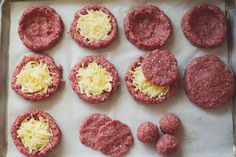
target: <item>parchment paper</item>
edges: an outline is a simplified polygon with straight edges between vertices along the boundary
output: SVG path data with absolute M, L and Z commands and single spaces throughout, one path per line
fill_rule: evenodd
M 171 39 L 163 49 L 168 49 L 175 55 L 178 60 L 182 78 L 185 65 L 194 57 L 206 54 L 216 54 L 226 61 L 227 56 L 226 42 L 219 48 L 211 50 L 207 50 L 199 49 L 191 45 L 184 36 L 180 27 L 181 19 L 184 13 L 193 6 L 200 3 L 207 2 L 207 0 L 191 1 L 193 0 L 142 0 L 138 1 L 132 0 L 94 1 L 88 0 L 75 2 L 71 1 L 58 2 L 54 1 L 42 2 L 15 2 L 11 3 L 11 17 L 9 63 L 9 79 L 20 58 L 23 56 L 31 53 L 22 43 L 17 34 L 18 22 L 19 18 L 24 10 L 32 5 L 41 4 L 45 4 L 56 9 L 61 16 L 65 25 L 65 29 L 63 37 L 57 45 L 46 53 L 54 58 L 56 63 L 62 65 L 64 69 L 63 75 L 65 84 L 56 95 L 48 100 L 38 103 L 28 102 L 13 92 L 9 84 L 8 119 L 8 157 L 17 157 L 23 156 L 16 149 L 10 135 L 10 127 L 17 115 L 29 109 L 38 109 L 48 112 L 55 118 L 61 129 L 63 134 L 63 139 L 61 145 L 52 153 L 47 157 L 75 157 L 79 156 L 88 157 L 95 157 L 104 156 L 101 152 L 93 150 L 81 144 L 78 138 L 78 129 L 85 117 L 94 112 L 104 113 L 114 119 L 117 119 L 129 125 L 132 131 L 135 141 L 134 145 L 127 156 L 132 157 L 146 157 L 161 156 L 156 153 L 154 145 L 145 145 L 140 143 L 136 137 L 136 130 L 139 124 L 143 121 L 151 121 L 157 124 L 161 116 L 167 112 L 172 112 L 178 115 L 182 119 L 183 127 L 177 136 L 181 144 L 181 148 L 177 153 L 172 155 L 176 157 L 184 156 L 185 157 L 228 157 L 233 156 L 232 149 L 232 127 L 231 114 L 229 105 L 212 111 L 205 111 L 194 105 L 189 101 L 183 89 L 183 84 L 182 80 L 177 94 L 173 99 L 161 105 L 146 106 L 134 101 L 128 92 L 124 80 L 125 74 L 129 65 L 138 57 L 146 53 L 138 49 L 128 42 L 124 35 L 123 26 L 123 20 L 129 9 L 140 5 L 149 4 L 158 5 L 172 20 L 174 33 Z M 68 77 L 70 70 L 83 56 L 99 54 L 105 57 L 115 65 L 119 73 L 121 82 L 121 86 L 118 92 L 114 94 L 112 98 L 103 104 L 97 105 L 88 104 L 80 100 L 78 96 L 72 91 Z M 106 49 L 95 51 L 90 50 L 79 47 L 71 38 L 69 32 L 69 28 L 75 12 L 88 4 L 99 4 L 109 8 L 116 18 L 119 26 L 119 39 L 113 44 Z M 218 0 L 210 2 L 224 9 L 224 1 Z

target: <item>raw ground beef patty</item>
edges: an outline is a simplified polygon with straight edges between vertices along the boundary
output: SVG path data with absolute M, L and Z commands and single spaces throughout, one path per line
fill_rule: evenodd
M 176 81 L 178 79 L 179 73 L 178 64 L 176 59 L 169 51 L 165 50 L 161 51 L 159 50 L 155 50 L 151 52 L 146 54 L 144 57 L 142 67 L 143 75 L 144 73 L 145 78 L 154 84 L 162 86 L 169 85 Z
M 36 54 L 30 54 L 32 55 L 23 56 L 23 57 L 15 69 L 12 76 L 11 85 L 13 90 L 18 94 L 26 99 L 26 100 L 37 101 L 43 100 L 48 98 L 53 95 L 57 92 L 64 81 L 62 79 L 62 69 L 61 65 L 57 66 L 52 58 L 46 55 Z M 52 80 L 50 85 L 48 87 L 47 92 L 42 91 L 34 92 L 26 92 L 22 90 L 22 86 L 18 84 L 17 83 L 17 78 L 18 74 L 20 74 L 22 70 L 27 63 L 31 62 L 33 61 L 40 62 L 46 65 L 47 65 Z
M 103 102 L 109 98 L 118 88 L 120 84 L 118 73 L 116 69 L 113 64 L 101 56 L 88 56 L 84 58 L 78 63 L 73 67 L 70 73 L 69 78 L 71 82 L 71 85 L 73 89 L 79 97 L 83 100 L 87 102 L 94 103 L 99 103 Z M 95 63 L 99 66 L 101 66 L 112 78 L 111 82 L 111 91 L 104 91 L 98 95 L 88 95 L 82 90 L 81 89 L 79 84 L 78 83 L 78 71 L 83 68 L 87 68 L 91 63 Z M 100 82 L 97 80 L 103 81 L 102 77 L 94 77 L 93 81 L 91 81 L 91 79 L 92 78 L 88 78 L 91 82 L 89 84 L 93 84 L 95 80 L 96 81 Z
M 144 6 L 138 7 L 130 11 L 127 15 L 124 20 L 124 26 L 125 34 L 128 40 L 137 47 L 141 49 L 148 50 L 153 50 L 158 48 L 162 46 L 167 42 L 170 37 L 172 33 L 172 25 L 170 20 L 166 14 L 161 10 L 157 7 L 152 5 L 146 5 L 148 6 Z
M 48 114 L 48 113 L 40 111 L 28 111 L 18 116 L 15 121 L 12 125 L 11 129 L 11 133 L 13 141 L 19 151 L 23 154 L 30 157 L 41 157 L 54 150 L 59 145 L 61 138 L 61 133 L 60 129 L 53 118 L 53 117 Z M 52 135 L 48 144 L 41 150 L 37 150 L 39 151 L 34 150 L 30 151 L 29 149 L 24 146 L 20 138 L 18 138 L 18 134 L 17 131 L 20 127 L 23 121 L 27 119 L 28 120 L 32 119 L 30 118 L 39 119 L 39 117 L 43 118 L 49 125 Z
M 110 45 L 118 36 L 118 28 L 116 20 L 113 14 L 106 8 L 102 6 L 94 5 L 89 5 L 76 12 L 72 23 L 71 25 L 70 32 L 71 36 L 77 43 L 79 45 L 82 47 L 85 47 L 91 49 L 97 49 L 104 48 Z M 81 15 L 85 15 L 91 10 L 96 11 L 100 11 L 104 13 L 109 16 L 110 21 L 111 29 L 108 33 L 106 38 L 101 40 L 93 39 L 95 40 L 90 40 L 90 41 L 80 34 L 79 30 L 77 30 L 77 22 Z M 90 23 L 90 25 L 89 28 L 91 25 Z
M 117 120 L 113 120 L 104 114 L 94 113 L 86 118 L 81 125 L 79 130 L 81 143 L 85 145 L 94 149 L 99 150 L 103 153 L 112 157 L 121 157 L 128 153 L 129 150 L 133 144 L 133 137 L 131 132 L 128 126 L 125 124 Z
M 224 41 L 226 35 L 227 29 L 227 23 L 226 18 L 223 12 L 217 7 L 213 5 L 209 4 L 202 4 L 191 9 L 183 16 L 181 26 L 184 34 L 189 41 L 194 45 L 201 48 L 214 48 L 220 46 Z
M 60 16 L 57 13 L 54 9 L 46 6 L 35 6 L 29 8 L 24 11 L 19 21 L 18 33 L 20 38 L 25 46 L 31 50 L 35 52 L 39 53 L 48 49 L 52 48 L 58 41 L 62 35 L 63 34 L 64 26 Z
M 105 125 L 108 122 L 112 120 L 107 116 L 103 114 L 96 113 L 89 116 L 89 117 L 85 119 L 83 123 L 80 127 L 80 132 L 79 130 L 80 136 L 79 136 L 81 143 L 94 149 L 96 149 L 95 144 L 95 139 L 101 126 Z
M 134 81 L 133 76 L 134 71 L 138 66 L 142 65 L 143 61 L 145 57 L 141 56 L 143 57 L 138 58 L 135 62 L 130 65 L 127 73 L 125 79 L 127 87 L 130 93 L 134 98 L 136 100 L 141 102 L 145 104 L 160 104 L 169 99 L 176 93 L 178 85 L 178 78 L 171 84 L 168 85 L 168 91 L 163 95 L 159 96 L 151 97 L 141 91 L 134 86 L 133 81 Z M 150 81 L 146 78 L 148 81 L 148 82 Z M 157 86 L 160 87 L 162 86 Z
M 206 55 L 204 56 L 198 57 L 192 60 L 187 66 L 185 70 L 184 80 L 185 90 L 189 99 L 195 104 L 205 109 L 211 109 L 225 105 L 228 100 L 233 94 L 235 86 L 234 80 L 233 73 L 229 67 L 222 61 L 216 56 L 212 55 Z
M 131 131 L 127 125 L 121 122 L 116 120 L 113 120 L 108 122 L 99 129 L 95 143 L 96 148 L 98 149 L 105 154 L 106 154 L 112 157 L 121 157 L 128 153 L 128 152 L 133 144 L 133 137 Z

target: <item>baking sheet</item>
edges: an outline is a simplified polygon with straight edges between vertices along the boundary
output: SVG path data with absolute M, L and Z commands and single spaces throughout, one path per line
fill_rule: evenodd
M 125 37 L 123 29 L 123 20 L 129 9 L 140 5 L 149 4 L 158 5 L 172 20 L 174 33 L 170 41 L 163 49 L 168 49 L 175 55 L 179 63 L 182 78 L 185 65 L 194 57 L 206 54 L 216 54 L 227 63 L 227 51 L 226 42 L 219 48 L 211 50 L 205 50 L 196 48 L 191 45 L 184 36 L 180 28 L 181 18 L 186 11 L 193 6 L 200 3 L 207 2 L 207 0 L 200 0 L 196 1 L 186 0 L 154 0 L 139 0 L 141 1 L 130 0 L 96 1 L 89 0 L 85 1 L 73 1 L 59 2 L 55 1 L 35 2 L 11 2 L 11 12 L 10 41 L 9 54 L 9 79 L 20 58 L 24 55 L 32 53 L 24 47 L 19 38 L 17 32 L 19 18 L 24 10 L 32 5 L 41 4 L 45 4 L 56 9 L 61 16 L 65 26 L 64 35 L 56 47 L 45 52 L 54 58 L 56 63 L 62 65 L 64 69 L 63 73 L 65 84 L 55 96 L 46 101 L 35 103 L 26 101 L 12 91 L 9 84 L 8 113 L 8 148 L 7 157 L 17 157 L 23 156 L 16 149 L 10 135 L 10 127 L 17 115 L 29 109 L 38 109 L 48 112 L 55 118 L 61 129 L 63 134 L 62 144 L 58 148 L 47 157 L 73 157 L 78 156 L 95 157 L 104 156 L 101 152 L 93 150 L 81 144 L 78 138 L 78 129 L 85 117 L 94 112 L 104 113 L 114 119 L 117 119 L 129 125 L 132 131 L 135 140 L 134 145 L 127 156 L 132 157 L 147 157 L 158 156 L 153 145 L 145 145 L 140 143 L 136 137 L 136 130 L 138 125 L 143 121 L 151 121 L 157 124 L 161 116 L 167 112 L 172 112 L 178 115 L 182 119 L 183 127 L 178 136 L 181 143 L 181 148 L 177 153 L 172 155 L 176 157 L 184 156 L 193 157 L 233 156 L 233 141 L 231 113 L 229 105 L 212 111 L 204 111 L 191 103 L 185 94 L 182 80 L 176 96 L 169 101 L 161 105 L 147 106 L 141 104 L 135 101 L 129 94 L 124 81 L 125 74 L 129 65 L 137 58 L 145 53 L 129 43 Z M 96 105 L 88 104 L 80 100 L 78 96 L 72 91 L 68 77 L 70 70 L 83 56 L 99 54 L 105 57 L 115 65 L 119 73 L 121 82 L 121 86 L 118 92 L 114 94 L 112 98 L 105 103 L 100 105 Z M 104 5 L 116 16 L 119 27 L 119 39 L 113 44 L 105 49 L 96 51 L 80 48 L 72 39 L 69 33 L 69 29 L 75 12 L 88 4 L 97 4 Z M 224 1 L 220 0 L 215 0 L 210 3 L 216 4 L 224 10 Z

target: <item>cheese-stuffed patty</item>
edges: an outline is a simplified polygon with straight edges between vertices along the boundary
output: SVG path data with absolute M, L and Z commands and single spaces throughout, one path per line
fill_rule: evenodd
M 103 40 L 107 38 L 112 28 L 111 22 L 110 21 L 110 17 L 105 13 L 101 11 L 95 10 L 87 10 L 87 14 L 83 15 L 84 14 L 80 14 L 80 18 L 77 21 L 76 27 L 76 31 L 82 36 L 90 41 L 97 40 Z
M 165 95 L 169 90 L 169 86 L 159 86 L 152 83 L 147 80 L 144 76 L 141 65 L 139 65 L 133 70 L 131 75 L 133 82 L 132 82 L 136 90 L 138 90 L 148 96 L 152 98 L 155 97 L 160 97 Z
M 15 143 L 17 150 L 26 156 L 28 156 L 41 157 L 54 150 L 59 145 L 61 138 L 61 133 L 60 129 L 56 123 L 52 116 L 45 112 L 41 111 L 28 111 L 18 116 L 12 125 L 11 130 L 11 134 L 13 139 L 14 145 Z
M 12 89 L 18 94 L 25 98 L 26 100 L 37 101 L 43 100 L 51 96 L 58 90 L 62 83 L 62 68 L 61 66 L 57 66 L 51 57 L 45 55 L 35 54 L 31 54 L 33 55 L 23 56 L 19 63 L 15 69 L 12 76 Z
M 103 102 L 108 98 L 118 89 L 119 85 L 119 80 L 118 73 L 113 64 L 111 63 L 103 57 L 101 56 L 88 56 L 84 58 L 77 64 L 72 68 L 69 78 L 70 79 L 73 90 L 78 94 L 81 99 L 87 102 L 94 103 L 99 103 Z
M 31 151 L 38 151 L 43 149 L 44 148 L 49 144 L 50 140 L 52 137 L 52 133 L 49 125 L 45 120 L 44 118 L 40 117 L 37 119 L 33 117 L 29 117 L 22 121 L 22 122 L 20 126 L 17 131 L 17 137 L 20 138 L 21 141 L 24 146 Z
M 142 65 L 144 57 L 139 57 L 135 62 L 131 64 L 126 75 L 125 79 L 128 90 L 135 100 L 139 101 L 145 104 L 159 104 L 171 98 L 176 92 L 178 84 L 178 79 L 173 83 L 167 86 L 162 86 L 156 85 L 152 83 L 148 80 L 145 77 L 142 70 Z
M 70 33 L 72 37 L 81 47 L 85 47 L 91 49 L 97 49 L 104 48 L 108 46 L 117 38 L 118 34 L 118 28 L 116 20 L 113 14 L 106 8 L 101 6 L 95 5 L 91 5 L 83 8 L 75 13 L 74 19 L 71 25 L 70 32 Z

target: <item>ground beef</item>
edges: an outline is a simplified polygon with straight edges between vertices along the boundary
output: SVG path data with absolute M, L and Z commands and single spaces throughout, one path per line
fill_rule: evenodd
M 173 153 L 177 151 L 179 147 L 179 143 L 176 137 L 171 135 L 165 134 L 166 135 L 161 136 L 158 141 L 156 145 L 157 152 L 163 155 L 167 155 Z
M 233 73 L 229 67 L 222 61 L 216 56 L 212 55 L 206 55 L 204 56 L 198 57 L 192 60 L 187 66 L 185 70 L 184 81 L 185 90 L 190 100 L 195 104 L 205 109 L 211 109 L 225 105 L 226 103 L 233 94 L 235 86 L 234 81 Z
M 18 151 L 25 155 L 29 157 L 40 157 L 44 156 L 48 153 L 56 149 L 60 142 L 61 138 L 61 132 L 59 127 L 56 123 L 53 117 L 47 113 L 42 111 L 28 111 L 18 116 L 15 121 L 12 125 L 11 129 L 11 133 L 14 144 L 15 144 Z M 36 150 L 31 151 L 24 147 L 24 146 L 21 141 L 22 140 L 17 137 L 18 136 L 17 131 L 18 129 L 21 125 L 22 121 L 26 119 L 27 118 L 33 118 L 37 119 L 40 117 L 42 117 L 49 125 L 53 135 L 52 136 L 48 145 L 41 150 L 39 151 L 34 151 Z
M 137 130 L 137 137 L 140 142 L 145 143 L 149 143 L 156 142 L 159 136 L 158 129 L 158 127 L 154 124 L 151 122 L 144 122 L 140 124 Z
M 32 101 L 39 101 L 44 100 L 50 97 L 56 93 L 57 92 L 64 81 L 62 79 L 62 67 L 61 65 L 57 66 L 52 58 L 46 55 L 38 54 L 30 54 L 32 55 L 23 56 L 19 63 L 15 69 L 12 76 L 11 85 L 13 90 L 18 94 L 24 98 L 24 99 Z M 40 62 L 40 61 L 48 66 L 52 79 L 52 83 L 49 87 L 47 93 L 45 93 L 42 91 L 37 92 L 33 93 L 27 93 L 23 91 L 22 92 L 21 86 L 16 84 L 17 79 L 16 75 L 17 76 L 25 65 L 31 61 L 35 61 Z
M 134 71 L 134 69 L 141 64 L 144 58 L 143 57 L 139 57 L 135 62 L 130 65 L 127 73 L 125 79 L 127 87 L 130 93 L 133 97 L 136 100 L 141 102 L 145 104 L 160 104 L 169 99 L 176 93 L 179 82 L 179 80 L 176 80 L 173 84 L 169 85 L 169 90 L 165 95 L 158 97 L 154 97 L 152 98 L 137 90 L 135 90 L 135 88 L 132 82 L 132 71 Z
M 125 34 L 128 40 L 137 47 L 141 49 L 148 50 L 153 50 L 158 48 L 162 46 L 167 42 L 170 37 L 172 33 L 172 25 L 170 20 L 168 16 L 161 10 L 157 7 L 152 5 L 146 5 L 148 6 L 144 6 L 138 7 L 130 11 L 127 15 L 124 20 L 124 26 Z
M 20 38 L 25 46 L 31 50 L 35 52 L 40 53 L 55 46 L 55 45 L 59 40 L 63 34 L 64 26 L 60 16 L 57 13 L 54 9 L 47 6 L 45 6 L 39 5 L 41 6 L 37 6 L 31 7 L 25 10 L 19 21 L 18 33 Z
M 108 122 L 99 129 L 97 137 L 95 141 L 95 144 L 96 148 L 103 152 L 103 153 L 112 157 L 119 157 L 123 156 L 128 153 L 128 152 L 133 144 L 133 139 L 132 134 L 128 126 L 125 124 L 119 121 L 115 120 Z
M 69 78 L 71 82 L 71 85 L 73 89 L 80 98 L 85 101 L 91 103 L 101 103 L 108 99 L 118 88 L 120 84 L 118 73 L 116 69 L 112 63 L 111 63 L 103 57 L 101 56 L 88 56 L 84 58 L 78 63 L 73 67 L 70 73 Z M 80 90 L 80 88 L 78 84 L 78 80 L 76 76 L 76 75 L 78 71 L 82 66 L 86 67 L 89 63 L 93 63 L 91 62 L 95 62 L 99 65 L 100 65 L 107 70 L 106 71 L 110 73 L 113 78 L 111 84 L 112 82 L 112 90 L 109 92 L 105 92 L 100 95 L 94 96 L 88 96 L 84 93 L 82 94 Z
M 163 133 L 173 135 L 177 134 L 177 133 L 179 130 L 181 126 L 181 122 L 180 120 L 175 114 L 171 113 L 168 113 L 166 114 L 161 118 L 159 122 L 160 128 Z
M 85 47 L 91 49 L 97 49 L 104 48 L 110 45 L 118 36 L 118 28 L 116 20 L 113 14 L 106 8 L 102 6 L 94 5 L 89 5 L 76 12 L 72 23 L 71 25 L 70 32 L 71 36 L 77 43 L 79 45 L 82 47 Z M 109 35 L 106 39 L 102 40 L 95 40 L 89 41 L 81 35 L 80 34 L 76 29 L 77 22 L 80 17 L 80 14 L 84 15 L 87 14 L 87 10 L 96 10 L 101 11 L 108 15 L 109 16 L 112 27 L 112 28 L 108 35 Z
M 80 127 L 80 132 L 79 130 L 80 135 L 79 137 L 82 144 L 83 144 L 94 149 L 96 149 L 95 144 L 95 140 L 97 135 L 100 128 L 101 127 L 111 120 L 110 118 L 103 114 L 95 113 L 86 118 L 83 123 Z
M 169 51 L 165 50 L 161 51 L 159 50 L 155 50 L 151 52 L 150 52 L 144 56 L 142 67 L 142 70 L 145 77 L 148 80 L 152 83 L 161 86 L 167 86 L 171 84 L 177 80 L 179 75 L 178 64 L 176 59 Z
M 201 48 L 214 48 L 219 46 L 223 43 L 226 36 L 227 28 L 227 21 L 225 16 L 223 12 L 217 7 L 211 4 L 202 4 L 191 9 L 183 16 L 181 26 L 184 34 L 189 41 L 194 45 Z

